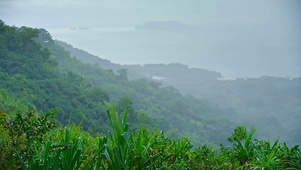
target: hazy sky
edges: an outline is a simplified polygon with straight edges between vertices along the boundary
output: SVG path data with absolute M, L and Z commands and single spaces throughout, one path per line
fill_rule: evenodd
M 259 25 L 265 24 L 268 25 L 282 27 L 286 26 L 292 29 L 296 27 L 300 28 L 301 0 L 206 0 L 115 0 L 47 0 L 0 0 L 0 16 L 7 24 L 19 26 L 23 25 L 35 27 L 75 27 L 80 26 L 95 27 L 102 26 L 106 27 L 125 26 L 134 26 L 148 21 L 159 20 L 176 20 L 188 24 L 196 25 L 205 24 L 216 24 L 225 25 L 230 24 L 234 27 L 238 26 Z
M 190 66 L 211 68 L 218 70 L 222 67 L 233 69 L 238 73 L 247 68 L 256 68 L 265 70 L 265 74 L 276 75 L 301 76 L 301 0 L 175 0 L 52 0 L 0 0 L 0 19 L 9 25 L 34 27 L 47 29 L 58 28 L 87 27 L 91 28 L 100 27 L 133 27 L 151 21 L 162 21 L 173 20 L 203 29 L 196 42 L 191 42 L 187 44 L 178 37 L 179 42 L 171 42 L 165 46 L 161 43 L 160 48 L 155 48 L 157 44 L 163 37 L 159 36 L 152 43 L 150 40 L 157 37 L 146 38 L 146 46 L 141 46 L 141 36 L 136 33 L 134 38 L 121 35 L 114 35 L 120 40 L 116 40 L 109 34 L 102 34 L 95 40 L 95 36 L 81 35 L 78 40 L 72 42 L 72 37 L 68 39 L 65 35 L 53 35 L 54 37 L 68 42 L 77 47 L 117 63 L 125 63 L 125 61 L 141 64 L 145 62 L 155 63 L 160 61 L 155 59 L 155 55 L 160 56 L 161 62 L 181 62 Z M 130 38 L 138 39 L 137 43 L 130 42 Z M 171 48 L 176 43 L 182 44 L 177 48 Z M 215 67 L 215 60 L 219 61 L 219 65 Z M 276 70 L 284 74 L 274 74 Z M 238 64 L 233 64 L 234 59 Z M 191 39 L 195 36 L 189 35 Z M 175 36 L 182 36 L 176 33 Z M 242 73 L 241 75 L 251 76 Z M 97 43 L 97 47 L 92 46 Z M 177 59 L 175 53 L 179 55 Z M 241 66 L 243 62 L 247 63 Z

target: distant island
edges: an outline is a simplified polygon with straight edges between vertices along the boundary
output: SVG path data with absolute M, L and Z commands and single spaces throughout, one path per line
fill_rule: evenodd
M 161 30 L 165 30 L 176 29 L 180 30 L 185 29 L 190 29 L 190 26 L 187 25 L 177 21 L 169 20 L 171 21 L 152 21 L 145 23 L 146 24 L 136 26 L 135 29 L 140 30 L 146 29 Z

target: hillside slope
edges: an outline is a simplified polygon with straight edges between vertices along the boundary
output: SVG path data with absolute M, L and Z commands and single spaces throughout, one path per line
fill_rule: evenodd
M 108 131 L 108 122 L 105 111 L 110 106 L 112 102 L 116 103 L 118 112 L 121 113 L 125 106 L 130 106 L 129 111 L 129 121 L 134 128 L 139 126 L 154 127 L 158 127 L 165 131 L 168 135 L 185 136 L 193 140 L 194 143 L 210 142 L 215 143 L 223 142 L 228 137 L 235 124 L 223 117 L 223 111 L 207 102 L 196 99 L 192 97 L 185 97 L 178 92 L 175 88 L 169 87 L 163 87 L 157 82 L 145 78 L 133 80 L 128 80 L 126 70 L 122 69 L 116 72 L 100 68 L 97 64 L 85 64 L 71 56 L 68 52 L 54 42 L 48 32 L 43 29 L 35 29 L 24 27 L 19 28 L 7 26 L 2 22 L 0 22 L 0 44 L 1 48 L 0 55 L 0 73 L 2 80 L 0 83 L 0 88 L 7 90 L 9 94 L 18 97 L 33 109 L 43 112 L 47 111 L 53 108 L 57 108 L 58 112 L 57 119 L 64 125 L 71 123 L 81 123 L 84 129 L 96 133 Z
M 166 64 L 148 64 L 143 66 L 139 65 L 121 65 L 115 64 L 92 55 L 82 50 L 77 49 L 66 43 L 56 40 L 55 43 L 60 45 L 70 52 L 72 56 L 84 62 L 88 62 L 92 64 L 96 63 L 101 67 L 112 70 L 116 72 L 121 69 L 127 69 L 129 79 L 138 79 L 144 77 L 162 84 L 162 86 L 172 86 L 178 89 L 181 94 L 193 96 L 204 101 L 208 101 L 219 108 L 225 117 L 241 124 L 258 127 L 258 136 L 275 140 L 279 137 L 293 144 L 300 144 L 301 138 L 301 126 L 299 122 L 301 119 L 301 110 L 300 106 L 301 100 L 301 78 L 288 78 L 265 76 L 258 78 L 238 78 L 234 80 L 222 80 L 221 74 L 216 72 L 195 68 L 190 68 L 184 65 L 176 63 Z

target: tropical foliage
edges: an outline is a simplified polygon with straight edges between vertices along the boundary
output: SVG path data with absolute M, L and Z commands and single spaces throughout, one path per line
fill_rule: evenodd
M 231 130 L 236 124 L 225 117 L 225 111 L 205 101 L 182 95 L 173 87 L 162 87 L 160 83 L 144 78 L 133 80 L 129 80 L 125 69 L 117 71 L 101 69 L 98 65 L 85 64 L 74 58 L 66 51 L 52 40 L 50 35 L 46 30 L 23 27 L 19 28 L 6 25 L 0 20 L 0 165 L 0 169 L 300 169 L 300 147 L 288 145 L 278 140 L 274 141 L 254 139 L 255 129 L 249 131 L 243 126 L 238 126 L 231 135 Z M 222 143 L 219 147 L 210 143 Z
M 111 130 L 104 135 L 93 137 L 88 133 L 81 130 L 80 126 L 61 127 L 54 129 L 55 121 L 50 119 L 54 112 L 50 112 L 39 118 L 30 112 L 23 115 L 18 114 L 14 118 L 3 113 L 1 119 L 1 141 L 0 145 L 2 148 L 0 165 L 0 169 L 107 169 L 216 169 L 300 169 L 301 161 L 301 148 L 297 146 L 290 147 L 278 140 L 273 143 L 266 141 L 254 139 L 255 128 L 248 132 L 246 128 L 242 126 L 237 126 L 228 140 L 233 144 L 226 147 L 222 145 L 220 147 L 204 145 L 201 147 L 193 147 L 189 139 L 185 138 L 167 138 L 161 130 L 149 130 L 142 128 L 130 131 L 126 119 L 128 112 L 127 107 L 122 114 L 117 114 L 115 106 L 111 106 L 111 110 L 107 110 L 107 115 L 110 122 Z

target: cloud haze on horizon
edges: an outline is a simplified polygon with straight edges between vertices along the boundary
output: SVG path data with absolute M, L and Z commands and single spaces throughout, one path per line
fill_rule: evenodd
M 133 26 L 150 21 L 159 20 L 174 20 L 193 25 L 208 24 L 218 24 L 222 25 L 231 24 L 251 24 L 268 24 L 272 26 L 279 26 L 285 24 L 289 27 L 296 26 L 300 28 L 301 22 L 299 19 L 301 12 L 300 13 L 301 2 L 298 0 L 243 0 L 245 1 L 235 0 L 226 1 L 220 0 L 207 1 L 193 0 L 188 1 L 172 0 L 163 1 L 157 0 L 148 1 L 146 0 L 92 0 L 88 1 L 74 0 L 55 0 L 51 1 L 43 0 L 0 0 L 0 15 L 3 20 L 9 24 L 20 26 L 24 25 L 34 27 L 69 27 L 82 26 L 95 27 L 102 26 L 106 27 Z
M 205 39 L 202 45 L 211 42 L 211 38 L 216 40 L 214 48 L 221 52 L 217 54 L 212 50 L 212 56 L 223 55 L 222 50 L 226 54 L 220 57 L 227 58 L 230 54 L 240 59 L 236 62 L 245 61 L 250 61 L 250 67 L 255 66 L 259 62 L 273 59 L 276 50 L 280 50 L 281 55 L 276 56 L 273 64 L 278 68 L 284 67 L 283 62 L 287 56 L 287 63 L 292 63 L 295 73 L 301 76 L 301 36 L 300 32 L 301 28 L 301 0 L 227 0 L 229 1 L 219 0 L 206 1 L 198 0 L 183 1 L 181 0 L 168 0 L 164 1 L 158 0 L 92 0 L 88 1 L 76 0 L 55 0 L 51 1 L 43 0 L 0 0 L 0 19 L 4 21 L 7 25 L 26 26 L 41 28 L 62 28 L 85 27 L 93 28 L 102 27 L 132 27 L 143 24 L 149 21 L 164 21 L 171 20 L 178 21 L 185 24 L 204 28 L 204 34 L 208 34 Z M 190 63 L 201 63 L 203 60 L 191 57 Z M 104 50 L 115 61 L 119 61 L 113 58 L 116 54 Z M 236 32 L 233 38 L 229 36 L 229 30 Z M 126 54 L 132 62 L 136 59 L 129 57 L 135 55 L 130 53 Z M 181 62 L 182 60 L 173 59 L 168 61 L 173 62 Z M 250 58 L 250 54 L 257 55 L 256 59 Z M 224 62 L 225 67 L 234 67 Z M 135 51 L 134 47 L 128 51 Z M 142 50 L 141 54 L 148 52 Z M 151 51 L 159 52 L 154 49 Z M 265 59 L 258 60 L 260 57 Z M 287 69 L 290 65 L 286 64 Z M 196 53 L 195 56 L 202 53 Z M 221 46 L 224 42 L 225 46 Z M 263 63 L 261 67 L 265 67 Z

